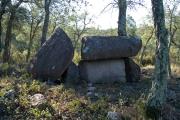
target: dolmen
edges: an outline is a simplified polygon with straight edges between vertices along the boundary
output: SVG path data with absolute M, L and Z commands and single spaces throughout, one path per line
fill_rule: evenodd
M 141 73 L 140 68 L 132 59 L 132 57 L 136 56 L 142 47 L 142 43 L 140 39 L 136 37 L 118 36 L 90 36 L 82 38 L 81 55 L 81 60 L 77 66 L 72 60 L 74 55 L 74 50 L 71 39 L 68 36 L 61 28 L 57 28 L 52 36 L 45 42 L 31 61 L 29 67 L 28 71 L 31 73 L 34 78 L 40 78 L 44 80 L 53 80 L 64 81 L 70 83 L 77 83 L 82 80 L 92 83 L 101 83 L 128 82 L 135 82 L 140 80 L 140 75 Z
M 136 37 L 118 36 L 90 36 L 88 37 L 84 37 L 82 41 L 81 54 L 81 59 L 82 59 L 79 64 L 80 71 L 80 75 L 81 79 L 87 80 L 88 82 L 97 83 L 106 83 L 123 82 L 127 82 L 125 81 L 131 82 L 135 82 L 139 80 L 140 80 L 140 67 L 130 58 L 136 56 L 140 50 L 142 46 L 142 43 L 140 39 Z

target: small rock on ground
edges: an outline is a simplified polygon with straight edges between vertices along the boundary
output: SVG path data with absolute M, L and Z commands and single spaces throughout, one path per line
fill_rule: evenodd
M 120 114 L 116 112 L 108 112 L 107 116 L 108 120 L 122 120 Z
M 7 91 L 4 96 L 6 98 L 10 99 L 14 99 L 15 97 L 15 92 L 12 88 L 11 90 Z
M 34 95 L 30 97 L 31 105 L 34 106 L 40 105 L 44 103 L 45 103 L 46 100 L 45 99 L 44 95 L 40 94 L 34 94 Z
M 97 88 L 93 87 L 88 87 L 87 91 L 88 90 L 89 91 L 93 91 Z

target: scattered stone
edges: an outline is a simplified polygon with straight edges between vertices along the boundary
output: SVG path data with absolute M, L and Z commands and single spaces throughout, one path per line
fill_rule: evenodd
M 74 63 L 72 61 L 68 68 L 63 74 L 62 77 L 63 81 L 65 81 L 67 83 L 72 83 L 70 84 L 74 83 L 78 83 L 80 79 L 79 73 L 79 69 L 77 65 Z
M 108 112 L 107 116 L 108 120 L 122 120 L 121 115 L 119 113 L 115 112 Z
M 61 78 L 62 73 L 63 74 L 70 64 L 72 60 L 74 52 L 74 49 L 72 43 L 70 39 L 67 35 L 61 28 L 57 28 L 55 32 L 51 37 L 50 39 L 45 42 L 36 55 L 32 61 L 31 59 L 31 63 L 28 70 L 32 73 L 33 77 L 46 79 L 50 78 L 55 79 Z
M 87 96 L 90 97 L 94 96 L 94 93 L 92 92 L 87 92 Z
M 13 100 L 15 97 L 15 92 L 12 88 L 11 90 L 7 91 L 4 96 L 6 98 Z
M 176 102 L 176 92 L 172 90 L 167 90 L 167 102 Z
M 127 82 L 138 82 L 141 78 L 141 71 L 140 66 L 135 63 L 131 58 L 125 58 L 125 64 L 126 78 Z
M 94 85 L 92 83 L 88 83 L 88 87 L 92 87 Z
M 94 87 L 88 87 L 88 89 L 86 90 L 91 91 L 95 91 L 96 88 Z
M 87 81 L 87 82 L 94 83 L 110 83 L 119 82 L 117 83 L 125 82 L 126 80 L 125 67 L 124 60 L 122 59 L 118 60 L 108 60 L 90 61 L 80 61 L 79 65 L 80 71 L 80 78 Z
M 42 104 L 46 102 L 46 100 L 43 94 L 34 94 L 34 95 L 30 97 L 30 102 L 32 106 L 37 106 Z
M 131 57 L 137 55 L 142 46 L 142 42 L 139 38 L 135 37 L 119 36 L 91 36 L 89 37 L 84 37 L 82 41 L 81 54 L 82 59 L 85 60 L 95 60 L 110 59 L 114 59 L 127 57 Z
M 95 93 L 94 96 L 99 97 L 99 94 L 97 93 Z
M 98 94 L 93 92 L 89 91 L 91 92 L 87 92 L 87 97 L 89 97 L 91 101 L 95 102 L 96 101 L 97 101 L 99 96 L 96 95 Z

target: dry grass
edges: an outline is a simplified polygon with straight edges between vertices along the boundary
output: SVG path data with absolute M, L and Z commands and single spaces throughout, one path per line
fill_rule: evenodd
M 180 78 L 180 65 L 176 64 L 172 64 L 171 67 L 173 76 L 177 78 Z
M 178 64 L 171 64 L 172 76 L 176 78 L 180 78 L 180 65 Z M 152 65 L 147 65 L 149 66 L 142 67 L 142 73 L 146 75 L 152 76 L 154 72 L 154 66 Z

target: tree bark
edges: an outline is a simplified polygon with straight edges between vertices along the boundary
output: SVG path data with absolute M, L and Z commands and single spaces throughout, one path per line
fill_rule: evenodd
M 5 41 L 4 51 L 3 56 L 3 61 L 4 63 L 9 62 L 10 58 L 10 47 L 12 35 L 12 29 L 13 23 L 15 16 L 15 11 L 12 11 L 8 22 L 6 34 Z
M 8 62 L 9 64 L 10 60 L 10 50 L 11 46 L 12 32 L 13 24 L 15 17 L 16 11 L 23 1 L 24 0 L 19 0 L 19 2 L 17 4 L 13 5 L 11 5 L 10 11 L 10 15 L 9 20 L 7 26 L 6 34 L 5 41 L 4 49 L 3 56 L 3 61 L 4 63 Z
M 127 35 L 126 28 L 126 15 L 127 5 L 126 0 L 118 0 L 119 13 L 118 22 L 118 35 L 121 36 L 126 36 Z
M 169 79 L 168 72 L 168 33 L 167 29 L 165 27 L 165 18 L 164 13 L 163 0 L 151 0 L 152 5 L 152 9 L 154 21 L 154 27 L 156 31 L 157 42 L 156 53 L 155 73 L 154 79 L 152 82 L 152 86 L 151 91 L 148 97 L 147 108 L 147 114 L 149 117 L 153 117 L 155 119 L 159 119 L 160 115 L 160 111 L 162 107 L 165 103 L 166 101 L 167 83 L 168 77 Z
M 34 19 L 32 19 L 30 32 L 29 41 L 28 48 L 28 52 L 26 58 L 26 62 L 28 62 L 31 55 L 31 51 L 33 43 L 33 40 L 38 29 L 39 24 L 41 23 L 42 19 L 38 20 L 34 29 L 33 31 L 33 29 Z
M 2 31 L 3 33 L 2 22 L 3 14 L 5 13 L 5 9 L 7 5 L 10 1 L 11 0 L 3 0 L 2 2 L 1 0 L 0 13 L 0 54 L 2 50 L 2 43 L 3 45 L 2 40 Z
M 173 7 L 171 10 L 168 6 L 169 14 L 169 41 L 168 52 L 170 57 L 170 52 L 172 43 L 176 32 L 177 30 L 177 28 L 174 22 L 174 29 L 173 26 L 173 18 L 174 16 L 173 15 L 175 11 L 176 7 L 177 6 L 173 6 Z M 171 72 L 171 60 L 169 56 L 168 62 L 169 76 L 172 77 Z
M 3 33 L 2 26 L 2 13 L 0 16 L 0 54 L 2 50 L 2 31 Z
M 48 30 L 49 20 L 50 13 L 49 9 L 51 2 L 51 0 L 45 0 L 45 7 L 44 5 L 45 12 L 45 16 L 44 23 L 42 31 L 41 43 L 41 47 L 43 45 L 46 40 Z

